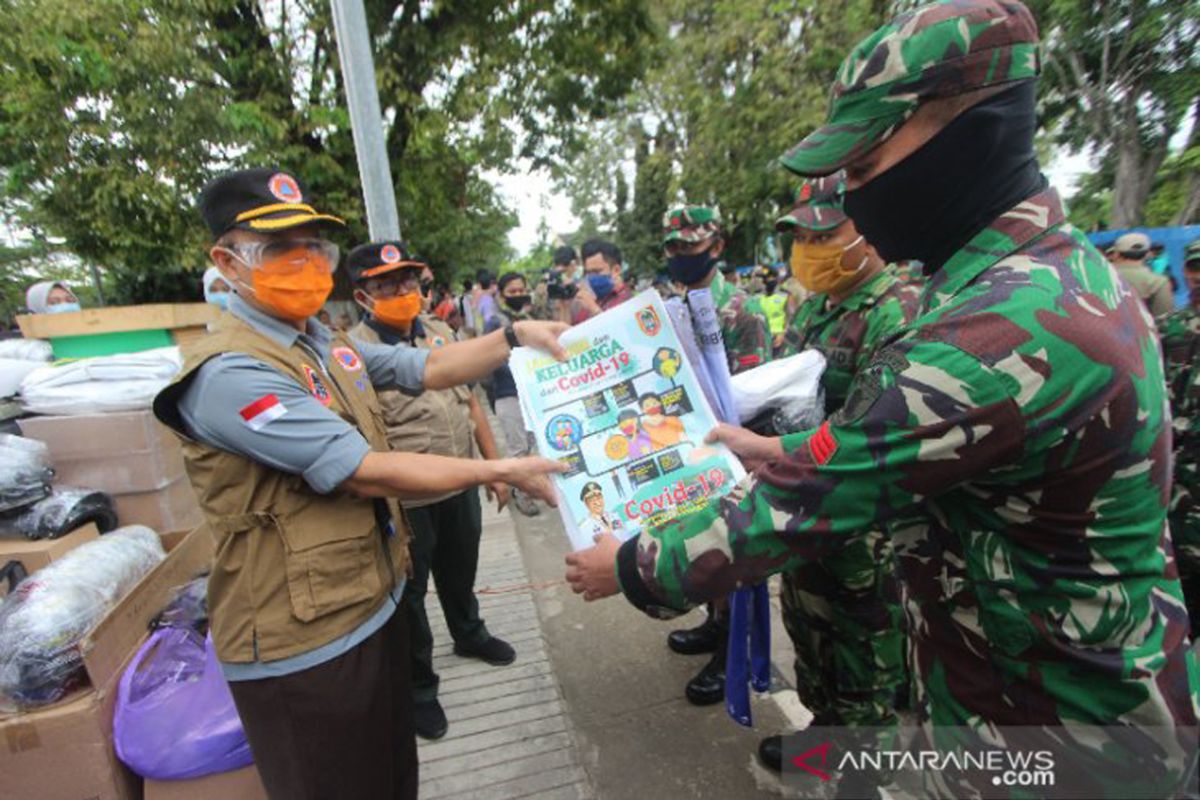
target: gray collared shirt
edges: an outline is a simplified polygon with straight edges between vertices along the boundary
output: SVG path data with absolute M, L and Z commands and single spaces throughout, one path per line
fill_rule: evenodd
M 177 407 L 191 437 L 207 445 L 232 452 L 284 472 L 301 475 L 313 490 L 326 495 L 352 475 L 371 448 L 359 431 L 312 396 L 306 388 L 269 365 L 242 353 L 227 353 L 212 358 L 199 369 Z M 231 297 L 229 312 L 286 348 L 297 348 L 327 375 L 331 356 L 332 333 L 315 319 L 308 319 L 305 333 L 254 308 L 235 295 Z M 355 347 L 361 357 L 370 382 L 377 387 L 420 392 L 428 350 L 355 341 Z M 239 412 L 267 395 L 274 395 L 286 412 L 257 429 L 249 427 Z
M 355 472 L 371 448 L 359 430 L 323 405 L 292 378 L 247 354 L 227 353 L 212 358 L 201 366 L 177 406 L 192 438 L 207 445 L 229 451 L 288 473 L 301 475 L 313 490 L 323 494 L 332 492 Z M 258 680 L 295 673 L 341 656 L 371 636 L 388 621 L 397 608 L 406 582 L 401 576 L 390 597 L 373 616 L 345 635 L 313 650 L 280 661 L 222 665 L 223 674 L 228 681 Z M 332 339 L 330 331 L 314 319 L 309 319 L 304 333 L 255 309 L 234 294 L 228 311 L 286 348 L 297 347 L 328 376 Z M 427 350 L 355 341 L 370 383 L 376 386 L 421 392 Z M 274 395 L 286 411 L 257 429 L 248 426 L 239 411 L 268 395 Z

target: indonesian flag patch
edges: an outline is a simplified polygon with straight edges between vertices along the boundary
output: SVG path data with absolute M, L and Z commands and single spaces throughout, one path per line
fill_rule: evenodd
M 258 399 L 241 409 L 239 413 L 243 420 L 244 424 L 252 430 L 259 431 L 270 422 L 283 416 L 287 413 L 287 409 L 280 401 L 275 394 L 268 394 Z
M 838 449 L 838 444 L 831 431 L 829 422 L 825 420 L 808 442 L 811 457 L 817 465 L 822 466 L 829 462 Z

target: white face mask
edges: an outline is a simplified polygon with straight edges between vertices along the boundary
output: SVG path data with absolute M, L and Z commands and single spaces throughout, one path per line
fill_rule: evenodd
M 55 314 L 75 312 L 81 311 L 81 305 L 77 302 L 65 302 L 47 306 L 46 313 L 51 314 Z

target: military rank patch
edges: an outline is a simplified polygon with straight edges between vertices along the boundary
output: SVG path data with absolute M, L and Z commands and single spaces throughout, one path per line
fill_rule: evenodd
M 361 370 L 363 366 L 360 358 L 354 350 L 348 347 L 342 346 L 333 348 L 331 352 L 333 356 L 344 369 L 349 372 L 356 372 Z
M 816 464 L 822 466 L 828 463 L 837 451 L 838 444 L 831 431 L 829 422 L 825 420 L 808 442 L 809 449 L 813 460 Z
M 327 387 L 318 372 L 306 364 L 302 366 L 311 394 L 323 405 L 329 407 L 332 402 L 332 397 Z

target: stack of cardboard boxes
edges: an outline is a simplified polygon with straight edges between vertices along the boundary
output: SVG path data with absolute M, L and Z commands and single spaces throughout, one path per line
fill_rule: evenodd
M 117 759 L 113 744 L 112 722 L 118 682 L 128 662 L 148 634 L 149 623 L 170 602 L 176 589 L 211 568 L 214 540 L 205 528 L 163 536 L 167 558 L 146 576 L 84 637 L 80 647 L 88 685 L 53 705 L 0 716 L 0 796 L 46 800 L 188 800 L 217 797 L 227 800 L 261 800 L 266 795 L 254 767 L 190 781 L 143 781 Z M 81 538 L 72 540 L 79 544 L 95 536 L 94 527 Z
M 57 484 L 96 489 L 113 497 L 120 525 L 142 524 L 158 531 L 188 530 L 198 525 L 202 517 L 185 471 L 179 440 L 147 410 L 142 411 L 72 416 L 35 416 L 19 420 L 18 424 L 24 437 L 42 441 L 48 446 Z

